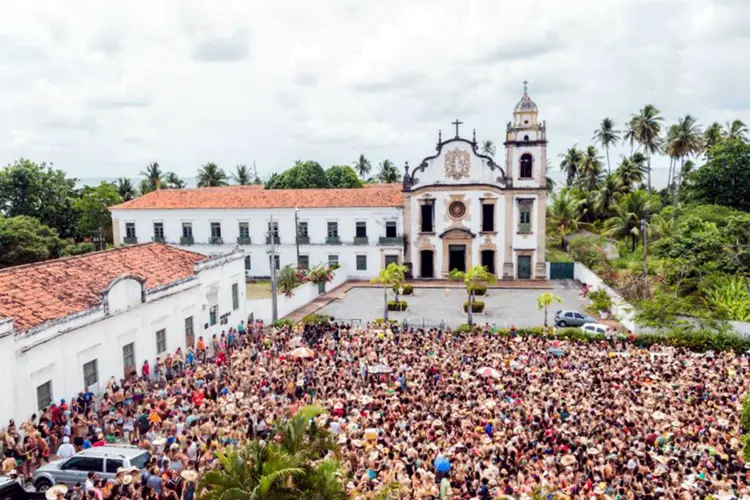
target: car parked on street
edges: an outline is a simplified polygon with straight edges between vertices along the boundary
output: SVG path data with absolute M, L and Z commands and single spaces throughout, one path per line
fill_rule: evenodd
M 588 323 L 596 323 L 596 319 L 577 311 L 569 310 L 559 310 L 555 316 L 555 325 L 559 327 L 577 326 L 581 326 Z
M 605 324 L 592 323 L 588 323 L 581 326 L 580 329 L 585 332 L 594 334 L 605 335 L 611 328 L 610 326 Z
M 114 480 L 117 470 L 121 468 L 127 469 L 133 467 L 143 470 L 151 456 L 149 452 L 138 447 L 123 445 L 97 447 L 86 449 L 67 459 L 57 460 L 44 465 L 37 469 L 33 475 L 32 482 L 37 491 L 45 491 L 56 484 L 64 484 L 71 487 L 77 483 L 84 483 L 91 471 L 98 473 L 103 479 Z

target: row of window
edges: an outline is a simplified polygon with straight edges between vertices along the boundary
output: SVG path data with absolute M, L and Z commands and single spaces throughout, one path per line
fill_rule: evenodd
M 434 227 L 435 207 L 434 200 L 424 200 L 421 206 L 420 216 L 420 232 L 425 233 L 434 233 Z M 525 233 L 531 232 L 531 214 L 533 207 L 533 200 L 529 199 L 518 199 L 519 210 L 518 233 Z M 495 203 L 482 203 L 481 208 L 481 232 L 495 232 Z M 448 215 L 455 219 L 461 219 L 466 213 L 466 208 L 463 202 L 457 201 L 451 203 L 448 209 Z
M 82 365 L 84 388 L 94 387 L 99 381 L 98 359 L 94 359 Z M 132 342 L 122 347 L 122 355 L 124 372 L 126 376 L 136 370 L 135 343 Z M 52 387 L 51 379 L 36 388 L 38 409 L 42 410 L 51 404 L 53 400 Z M 195 341 L 194 320 L 192 315 L 184 319 L 184 330 L 187 347 L 194 347 Z M 156 355 L 161 355 L 167 351 L 167 344 L 166 329 L 162 328 L 155 332 Z M 238 310 L 240 305 L 239 298 L 239 284 L 235 282 L 232 286 L 232 306 L 234 311 Z M 216 325 L 217 305 L 209 307 L 209 321 L 206 327 Z M 219 318 L 222 325 L 228 324 L 228 319 L 231 313 L 227 312 Z
M 212 242 L 216 242 L 222 239 L 222 224 L 218 222 L 210 222 L 210 233 Z M 165 241 L 164 222 L 153 222 L 153 236 L 155 241 Z M 339 227 L 338 222 L 331 221 L 327 223 L 327 239 L 339 239 Z M 368 238 L 366 221 L 355 222 L 355 238 L 364 239 Z M 385 225 L 385 238 L 397 238 L 397 221 L 387 221 Z M 136 240 L 137 236 L 135 222 L 125 222 L 125 240 Z M 238 230 L 240 239 L 250 240 L 250 227 L 249 222 L 239 222 Z M 191 222 L 182 222 L 182 239 L 193 240 L 193 226 Z M 278 222 L 268 222 L 267 237 L 273 236 L 278 243 L 279 237 L 279 227 Z M 308 227 L 308 222 L 300 221 L 297 225 L 297 237 L 309 238 Z
M 356 257 L 356 271 L 367 271 L 368 267 L 366 254 L 358 254 Z M 328 265 L 334 267 L 339 267 L 339 258 L 338 254 L 328 254 Z M 299 255 L 299 263 L 300 267 L 307 268 L 309 269 L 310 265 L 309 255 Z M 385 255 L 385 265 L 386 267 L 392 262 L 398 263 L 398 256 L 394 255 Z M 250 255 L 246 255 L 244 260 L 245 270 L 252 270 L 252 261 Z M 280 256 L 278 254 L 273 256 L 274 260 L 275 268 L 278 272 L 281 268 Z

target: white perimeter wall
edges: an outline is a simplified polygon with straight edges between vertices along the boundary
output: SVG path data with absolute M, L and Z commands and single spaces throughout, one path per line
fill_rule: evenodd
M 591 286 L 592 290 L 604 289 L 611 298 L 613 303 L 612 314 L 617 317 L 621 324 L 629 330 L 635 333 L 646 333 L 646 329 L 638 326 L 635 322 L 635 311 L 632 305 L 627 302 L 615 291 L 605 283 L 602 279 L 586 266 L 576 261 L 574 267 L 574 278 L 584 284 Z

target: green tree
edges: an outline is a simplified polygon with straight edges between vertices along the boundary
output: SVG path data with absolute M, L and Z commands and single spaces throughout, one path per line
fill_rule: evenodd
M 384 318 L 387 323 L 389 317 L 388 304 L 388 289 L 392 289 L 394 287 L 399 287 L 405 281 L 405 277 L 408 270 L 408 267 L 394 263 L 390 263 L 385 269 L 381 269 L 378 276 L 372 279 L 370 283 L 380 285 L 383 287 L 384 297 Z
M 325 172 L 329 187 L 334 188 L 357 188 L 362 187 L 363 183 L 353 168 L 347 165 L 335 165 L 328 168 Z
M 370 173 L 372 169 L 370 161 L 363 155 L 365 154 L 360 154 L 359 158 L 354 161 L 354 168 L 359 175 L 362 179 L 366 179 Z
M 623 193 L 623 185 L 621 179 L 615 174 L 608 174 L 604 179 L 599 188 L 596 194 L 596 201 L 594 206 L 598 215 L 603 217 L 608 215 L 612 211 L 613 207 L 619 200 Z
M 615 125 L 613 120 L 607 117 L 605 117 L 602 121 L 599 128 L 594 132 L 593 141 L 600 144 L 606 150 L 607 165 L 608 173 L 611 173 L 609 151 L 611 146 L 616 146 L 620 139 L 620 132 L 615 129 Z
M 493 141 L 491 140 L 484 140 L 481 144 L 481 152 L 486 155 L 491 157 L 495 157 L 494 156 L 496 152 L 496 147 Z
M 630 156 L 634 155 L 634 146 L 637 141 L 636 124 L 636 119 L 634 115 L 626 124 L 626 128 L 624 132 L 622 140 L 630 145 Z
M 683 118 L 679 118 L 677 124 L 673 130 L 670 126 L 671 133 L 668 136 L 668 141 L 667 150 L 671 151 L 670 156 L 673 155 L 680 160 L 680 174 L 674 175 L 678 180 L 682 177 L 682 173 L 686 159 L 690 156 L 699 154 L 703 145 L 701 129 L 692 115 L 687 115 Z M 680 181 L 677 185 L 676 199 L 679 203 L 681 185 Z
M 235 171 L 231 176 L 232 178 L 237 185 L 248 185 L 253 184 L 250 171 L 246 165 L 242 164 L 238 164 Z
M 577 180 L 581 163 L 583 158 L 583 152 L 578 149 L 576 145 L 571 146 L 564 154 L 560 154 L 561 159 L 560 168 L 566 175 L 566 186 L 571 187 Z
M 293 290 L 302 283 L 301 275 L 300 275 L 295 267 L 291 265 L 285 265 L 280 271 L 277 276 L 277 284 L 280 292 L 290 298 L 293 294 Z
M 721 205 L 738 209 L 744 211 L 750 211 L 750 145 L 738 139 L 728 139 L 709 149 L 707 162 L 689 176 L 689 195 L 692 200 L 701 203 Z
M 578 169 L 578 180 L 576 183 L 581 189 L 591 191 L 597 191 L 602 178 L 603 165 L 596 149 L 594 146 L 588 146 L 583 155 L 580 161 Z
M 468 298 L 467 317 L 467 324 L 473 327 L 473 314 L 472 310 L 475 288 L 480 285 L 495 283 L 495 276 L 489 272 L 485 266 L 478 265 L 472 267 L 465 272 L 454 269 L 450 271 L 449 278 L 455 281 L 462 281 L 466 286 L 466 290 Z
M 621 238 L 631 238 L 631 251 L 635 250 L 636 243 L 641 233 L 640 230 L 641 220 L 647 220 L 658 209 L 659 205 L 657 198 L 642 190 L 638 190 L 624 195 L 615 208 L 615 214 L 605 223 L 606 233 L 610 236 Z
M 635 119 L 634 123 L 635 139 L 644 150 L 647 158 L 647 182 L 649 194 L 652 190 L 651 179 L 651 159 L 654 153 L 660 152 L 661 148 L 660 133 L 661 135 L 663 118 L 660 114 L 660 111 L 652 105 L 648 104 L 641 109 L 638 114 L 633 117 Z
M 537 306 L 539 310 L 544 309 L 544 327 L 548 326 L 548 307 L 552 306 L 555 303 L 562 303 L 562 299 L 548 292 L 542 292 L 538 297 L 537 302 Z
M 578 230 L 580 223 L 580 213 L 578 209 L 578 200 L 572 196 L 569 189 L 563 189 L 557 193 L 552 195 L 551 202 L 548 207 L 548 219 L 557 233 L 563 237 Z
M 390 160 L 386 159 L 380 163 L 380 168 L 378 174 L 378 180 L 383 183 L 394 183 L 398 182 L 399 178 L 399 174 L 398 170 L 394 164 Z
M 0 217 L 0 268 L 31 263 L 57 257 L 59 253 L 66 243 L 60 239 L 56 230 L 40 223 L 39 219 L 23 215 L 12 217 Z
M 748 131 L 747 127 L 744 122 L 738 119 L 736 119 L 731 122 L 728 122 L 726 126 L 726 138 L 732 140 L 739 140 L 743 142 L 748 142 Z
M 123 201 L 129 201 L 137 197 L 138 195 L 136 188 L 133 185 L 130 179 L 126 177 L 119 177 L 115 182 L 117 189 L 118 193 Z
M 72 237 L 75 233 L 75 212 L 72 207 L 72 201 L 77 197 L 76 179 L 66 177 L 63 171 L 53 169 L 44 163 L 38 164 L 26 159 L 22 158 L 0 170 L 0 213 L 8 217 L 23 216 L 35 217 L 44 225 L 54 229 L 64 238 Z
M 228 179 L 226 173 L 213 162 L 208 162 L 202 166 L 199 170 L 196 178 L 197 182 L 197 187 L 201 188 L 206 187 L 211 187 L 228 186 Z
M 713 147 L 723 140 L 724 136 L 724 131 L 721 126 L 718 122 L 714 122 L 707 127 L 703 134 L 703 151 L 706 152 Z
M 77 214 L 77 233 L 80 238 L 92 237 L 100 231 L 108 243 L 113 243 L 111 214 L 107 208 L 122 202 L 120 195 L 116 186 L 107 182 L 103 182 L 96 186 L 84 186 L 80 197 L 73 202 L 73 207 Z
M 619 166 L 614 174 L 620 179 L 624 192 L 629 192 L 635 189 L 637 184 L 641 184 L 646 174 L 647 169 L 646 164 L 646 156 L 639 152 L 637 152 L 627 158 L 623 158 Z
M 162 188 L 162 186 L 164 179 L 164 174 L 159 166 L 158 162 L 150 162 L 143 171 L 139 174 L 144 177 L 140 184 L 140 191 L 142 195 Z
M 265 187 L 267 189 L 303 189 L 326 188 L 330 188 L 325 171 L 318 162 L 312 161 L 297 161 L 293 167 L 281 173 L 272 175 Z

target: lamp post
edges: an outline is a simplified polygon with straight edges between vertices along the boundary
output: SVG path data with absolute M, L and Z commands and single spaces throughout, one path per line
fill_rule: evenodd
M 296 265 L 298 269 L 300 265 L 300 256 L 299 231 L 298 214 L 299 210 L 296 206 L 294 210 L 295 224 L 295 232 L 296 254 Z
M 272 306 L 272 322 L 278 321 L 278 304 L 276 274 L 276 234 L 274 230 L 274 221 L 271 215 L 268 233 L 268 239 L 269 243 L 267 251 L 269 257 L 271 280 Z

